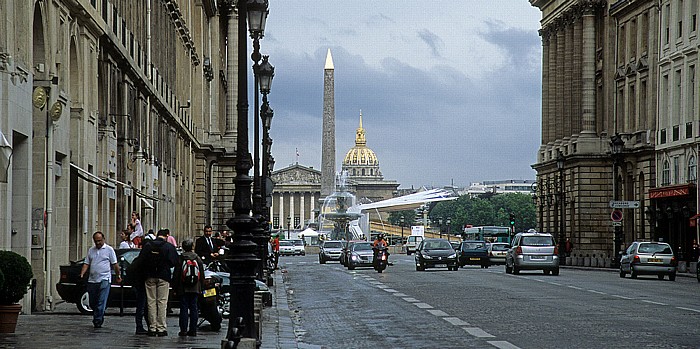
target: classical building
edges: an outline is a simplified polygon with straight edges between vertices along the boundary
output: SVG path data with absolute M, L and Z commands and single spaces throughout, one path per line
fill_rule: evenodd
M 640 239 L 669 241 L 683 259 L 697 233 L 697 229 L 690 218 L 697 212 L 697 138 L 700 133 L 697 120 L 697 2 L 636 0 L 628 1 L 573 0 L 569 1 L 530 0 L 543 14 L 541 34 L 543 47 L 542 120 L 542 141 L 534 168 L 537 172 L 537 206 L 540 230 L 558 233 L 564 226 L 564 237 L 573 239 L 580 255 L 603 256 L 608 260 L 632 241 Z M 624 208 L 621 226 L 612 227 L 610 200 L 639 202 L 639 208 Z
M 132 211 L 139 212 L 145 229 L 169 228 L 178 240 L 199 234 L 204 224 L 211 223 L 220 230 L 232 213 L 236 131 L 235 91 L 237 20 L 232 1 L 194 0 L 38 0 L 34 1 L 4 1 L 0 3 L 0 146 L 12 154 L 0 161 L 4 165 L 0 173 L 0 230 L 13 233 L 0 234 L 0 249 L 18 252 L 30 260 L 37 283 L 36 310 L 51 309 L 58 299 L 54 286 L 59 279 L 59 265 L 85 257 L 95 231 L 104 231 L 108 244 L 117 245 L 120 230 L 125 229 Z M 31 311 L 31 302 L 25 297 L 23 311 Z

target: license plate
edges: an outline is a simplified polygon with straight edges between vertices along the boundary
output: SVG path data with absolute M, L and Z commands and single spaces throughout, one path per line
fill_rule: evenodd
M 533 260 L 544 260 L 547 258 L 544 256 L 530 256 L 530 259 Z
M 443 263 L 439 264 L 435 264 L 436 267 L 446 267 L 447 265 Z
M 470 260 L 474 261 L 478 261 L 482 259 L 480 258 L 470 258 Z
M 649 257 L 648 262 L 652 262 L 661 263 L 662 261 L 662 259 L 654 258 L 650 258 Z
M 203 291 L 203 295 L 205 298 L 208 297 L 216 296 L 216 289 L 214 288 L 210 288 L 212 289 L 207 289 Z

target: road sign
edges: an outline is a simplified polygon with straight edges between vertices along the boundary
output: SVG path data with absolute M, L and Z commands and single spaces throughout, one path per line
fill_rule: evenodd
M 619 201 L 611 200 L 609 203 L 610 208 L 620 209 L 621 208 L 628 208 L 635 209 L 640 207 L 640 201 Z
M 616 209 L 611 212 L 611 218 L 613 222 L 618 222 L 622 221 L 623 215 L 622 211 L 618 209 Z
M 622 226 L 622 222 L 618 221 L 613 221 L 612 224 L 613 227 L 620 226 Z

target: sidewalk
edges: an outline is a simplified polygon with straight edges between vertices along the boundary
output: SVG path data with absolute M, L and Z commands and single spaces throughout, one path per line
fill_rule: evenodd
M 93 329 L 90 316 L 79 314 L 74 304 L 61 303 L 53 312 L 45 312 L 28 315 L 20 315 L 15 334 L 0 335 L 0 349 L 47 348 L 193 348 L 221 348 L 221 341 L 225 338 L 229 320 L 225 319 L 220 332 L 200 330 L 197 337 L 179 337 L 178 315 L 168 315 L 168 337 L 152 337 L 134 334 L 135 327 L 133 313 L 133 308 L 127 308 L 124 316 L 119 316 L 119 308 L 108 308 L 103 327 L 99 329 Z M 271 288 L 273 303 L 271 307 L 263 308 L 262 319 L 263 336 L 261 348 L 299 348 L 294 331 L 287 300 L 287 292 L 280 269 L 273 274 L 274 284 Z

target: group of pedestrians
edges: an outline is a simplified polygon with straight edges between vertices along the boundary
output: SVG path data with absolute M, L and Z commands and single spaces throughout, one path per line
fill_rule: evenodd
M 138 215 L 135 211 L 129 224 L 130 228 L 121 232 L 120 248 L 141 248 L 139 255 L 132 261 L 125 273 L 126 280 L 121 280 L 122 275 L 115 250 L 105 242 L 104 234 L 98 231 L 93 234 L 94 245 L 89 250 L 80 273 L 81 278 L 88 273 L 87 288 L 93 313 L 93 328 L 101 328 L 112 282 L 111 269 L 114 269 L 117 284 L 123 282 L 132 286 L 136 296 L 136 309 L 135 314 L 136 334 L 162 337 L 168 335 L 166 322 L 169 297 L 171 286 L 180 303 L 179 326 L 179 336 L 196 336 L 198 320 L 198 298 L 203 289 L 205 263 L 215 260 L 225 243 L 223 239 L 212 238 L 212 229 L 210 225 L 205 226 L 203 236 L 196 240 L 196 245 L 190 238 L 181 242 L 182 253 L 178 254 L 175 240 L 167 229 L 161 229 L 154 238 L 144 234 Z

